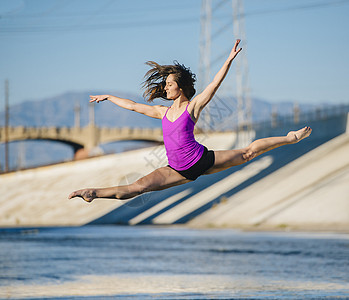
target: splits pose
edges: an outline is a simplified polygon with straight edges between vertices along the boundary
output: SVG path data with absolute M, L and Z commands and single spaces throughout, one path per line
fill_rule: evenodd
M 102 95 L 90 96 L 90 102 L 99 102 L 108 100 L 123 108 L 162 120 L 163 138 L 169 165 L 161 167 L 131 184 L 105 188 L 89 188 L 76 191 L 70 194 L 68 198 L 80 197 L 89 203 L 96 198 L 105 198 L 126 200 L 147 192 L 162 190 L 192 181 L 202 175 L 215 173 L 247 162 L 265 152 L 281 146 L 296 143 L 309 136 L 312 130 L 309 126 L 296 131 L 291 131 L 286 136 L 265 138 L 254 141 L 246 148 L 234 150 L 215 151 L 209 150 L 195 140 L 193 132 L 201 112 L 211 100 L 224 79 L 234 59 L 243 48 L 237 48 L 241 40 L 237 40 L 229 56 L 210 84 L 199 94 L 192 99 L 195 93 L 194 85 L 195 76 L 188 68 L 176 62 L 172 65 L 160 65 L 154 62 L 146 63 L 152 68 L 146 73 L 144 85 L 145 89 L 144 95 L 148 102 L 152 102 L 156 98 L 162 98 L 172 102 L 170 107 L 159 105 L 152 106 L 109 95 Z

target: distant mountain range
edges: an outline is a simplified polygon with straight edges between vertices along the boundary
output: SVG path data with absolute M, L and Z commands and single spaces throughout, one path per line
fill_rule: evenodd
M 92 92 L 70 92 L 46 99 L 27 101 L 10 107 L 10 126 L 65 126 L 70 127 L 74 126 L 74 108 L 79 104 L 81 111 L 81 126 L 87 126 L 89 118 L 89 94 L 99 94 L 97 91 Z M 113 127 L 121 127 L 128 126 L 135 127 L 139 126 L 146 127 L 160 127 L 161 123 L 157 120 L 121 108 L 109 102 L 106 101 L 95 105 L 95 121 L 98 126 Z M 275 104 L 259 99 L 254 98 L 252 101 L 252 117 L 253 121 L 260 121 L 269 118 L 274 109 L 281 115 L 292 113 L 294 105 L 292 102 L 284 102 Z M 212 108 L 213 114 L 215 109 L 215 103 L 217 103 L 216 110 L 225 110 L 230 114 L 236 112 L 237 106 L 236 99 L 231 99 L 219 97 L 213 103 Z M 136 95 L 124 93 L 114 93 L 120 97 L 131 99 L 137 102 L 145 103 L 142 97 Z M 300 109 L 304 111 L 314 108 L 314 105 L 307 105 L 301 104 Z M 170 105 L 168 102 L 159 100 L 156 104 Z M 0 120 L 4 120 L 4 112 L 0 111 Z M 3 126 L 3 121 L 1 121 L 0 126 Z
M 83 127 L 87 125 L 89 121 L 89 94 L 100 94 L 96 91 L 90 92 L 70 92 L 46 99 L 31 101 L 27 101 L 10 107 L 10 126 L 32 126 L 36 127 L 45 126 L 70 127 L 74 126 L 75 115 L 74 114 L 74 108 L 80 105 L 80 126 Z M 57 142 L 35 141 L 29 141 L 25 142 L 15 142 L 10 144 L 10 165 L 13 170 L 16 166 L 23 167 L 29 167 L 57 162 L 59 161 L 70 160 L 73 156 L 72 150 L 68 147 Z M 95 122 L 97 126 L 106 127 L 161 127 L 161 121 L 123 109 L 107 101 L 99 104 L 94 104 L 95 110 Z M 252 99 L 252 117 L 253 121 L 261 121 L 269 118 L 272 112 L 276 110 L 280 115 L 291 114 L 295 103 L 288 102 L 273 104 L 260 99 Z M 235 99 L 218 97 L 212 101 L 212 107 L 208 110 L 213 117 L 222 121 L 232 115 L 236 114 L 237 105 Z M 113 145 L 106 145 L 102 146 L 103 150 L 108 153 L 118 152 L 130 148 L 140 147 L 134 142 L 120 142 Z M 130 94 L 117 92 L 114 94 L 124 98 L 132 99 L 137 102 L 145 103 L 142 97 Z M 0 144 L 0 169 L 3 169 L 4 163 L 4 145 Z M 300 110 L 303 111 L 314 109 L 315 105 L 300 105 Z M 4 111 L 0 111 L 0 126 L 4 126 Z M 156 104 L 170 105 L 165 101 L 157 101 Z
M 78 105 L 81 111 L 80 116 L 81 121 L 80 123 L 81 127 L 87 126 L 89 119 L 89 96 L 93 93 L 85 92 L 69 92 L 61 95 L 46 99 L 31 101 L 27 101 L 10 107 L 10 122 L 11 126 L 47 126 L 70 127 L 74 126 L 74 108 Z M 132 126 L 133 122 L 136 126 L 153 127 L 162 125 L 148 117 L 125 110 L 107 101 L 97 104 L 92 104 L 95 108 L 95 121 L 98 126 L 117 127 Z M 144 101 L 141 97 L 132 95 L 119 93 L 118 96 L 131 99 L 138 102 Z M 0 117 L 3 120 L 3 112 L 1 112 Z M 95 92 L 94 94 L 99 94 Z

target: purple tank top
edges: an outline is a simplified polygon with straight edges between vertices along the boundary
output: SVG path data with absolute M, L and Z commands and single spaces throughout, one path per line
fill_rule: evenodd
M 204 146 L 200 144 L 195 140 L 193 131 L 194 131 L 195 124 L 187 110 L 188 104 L 185 110 L 180 117 L 179 117 L 173 122 L 169 121 L 167 117 L 168 108 L 162 120 L 163 134 L 163 138 L 166 151 L 167 152 L 168 162 L 171 167 L 179 171 L 186 170 L 195 164 L 201 157 L 204 151 Z

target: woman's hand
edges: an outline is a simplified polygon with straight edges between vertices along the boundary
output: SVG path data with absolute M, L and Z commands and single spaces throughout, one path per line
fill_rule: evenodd
M 107 100 L 117 105 L 122 108 L 137 112 L 146 115 L 150 117 L 161 119 L 165 113 L 167 109 L 167 107 L 159 105 L 152 106 L 144 104 L 138 103 L 129 99 L 122 98 L 111 95 L 90 95 L 90 103 L 95 102 L 99 102 Z
M 241 40 L 239 39 L 237 39 L 233 48 L 229 56 L 229 59 L 233 60 L 242 49 L 242 48 L 237 49 L 238 46 Z
M 201 112 L 205 106 L 209 103 L 220 86 L 222 82 L 226 76 L 231 65 L 234 59 L 242 49 L 242 48 L 237 49 L 241 39 L 237 39 L 233 48 L 229 56 L 221 68 L 215 76 L 212 82 L 205 88 L 203 92 L 202 92 L 193 99 L 190 104 L 193 112 L 193 118 L 197 120 Z
M 90 95 L 90 101 L 89 101 L 90 103 L 95 102 L 99 103 L 99 102 L 103 101 L 108 100 L 109 95 Z

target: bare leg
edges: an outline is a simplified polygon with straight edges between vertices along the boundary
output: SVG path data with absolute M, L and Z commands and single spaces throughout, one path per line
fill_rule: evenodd
M 104 198 L 126 200 L 142 194 L 146 192 L 161 190 L 174 186 L 186 183 L 190 181 L 186 179 L 181 175 L 179 173 L 168 167 L 162 167 L 143 177 L 131 184 L 127 185 L 104 188 L 91 188 L 79 190 L 74 192 L 69 195 L 69 199 L 74 197 L 78 197 L 82 198 L 87 202 L 92 202 L 96 198 Z
M 260 139 L 253 142 L 247 147 L 243 149 L 235 150 L 215 151 L 215 165 L 204 174 L 210 174 L 230 168 L 230 167 L 240 165 L 266 152 L 281 146 L 296 143 L 307 137 L 311 134 L 312 129 L 309 127 L 305 127 L 297 131 L 293 131 L 289 132 L 286 136 L 280 137 L 273 137 Z
M 251 149 L 249 149 L 251 153 L 247 153 L 247 158 L 249 158 L 249 155 L 253 156 L 252 158 L 271 150 L 284 145 L 293 144 L 298 142 L 307 137 L 311 134 L 312 129 L 309 127 L 305 127 L 297 131 L 292 131 L 287 134 L 287 136 L 283 137 L 273 137 L 261 139 L 255 141 L 248 147 Z

